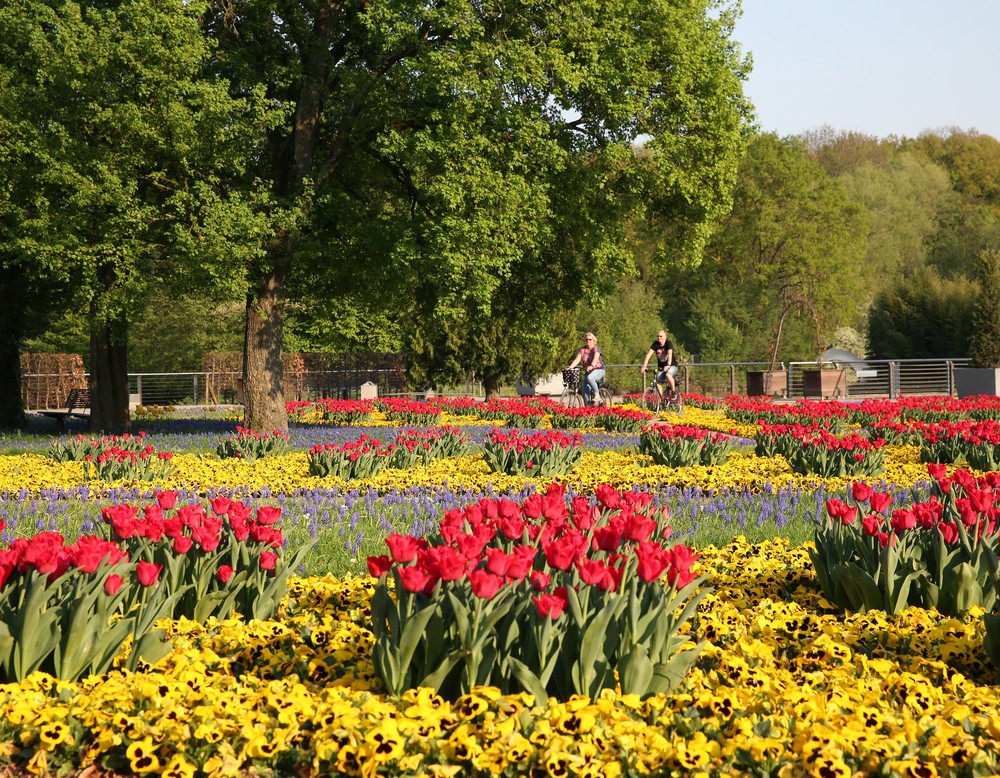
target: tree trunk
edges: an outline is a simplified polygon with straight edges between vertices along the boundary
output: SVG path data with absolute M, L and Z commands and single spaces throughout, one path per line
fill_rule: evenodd
M 20 353 L 21 329 L 24 307 L 22 303 L 25 298 L 23 275 L 19 266 L 15 265 L 0 275 L 0 297 L 4 302 L 0 315 L 0 428 L 10 428 L 23 426 L 25 419 L 21 390 Z
M 91 408 L 90 431 L 119 435 L 130 430 L 128 377 L 127 372 L 127 344 L 122 328 L 110 322 L 92 326 L 90 342 L 90 386 Z
M 486 400 L 496 399 L 500 397 L 501 379 L 499 375 L 483 375 L 483 384 Z
M 284 267 L 274 269 L 265 276 L 261 283 L 256 296 L 247 295 L 246 322 L 243 361 L 244 400 L 244 425 L 257 432 L 264 433 L 276 430 L 287 431 L 288 425 L 283 389 L 284 376 L 282 355 L 284 304 L 286 293 L 287 271 Z

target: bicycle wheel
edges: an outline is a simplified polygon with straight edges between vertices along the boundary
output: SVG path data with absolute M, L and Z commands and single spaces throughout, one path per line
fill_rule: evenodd
M 683 411 L 683 395 L 677 391 L 675 399 L 670 399 L 665 402 L 665 409 L 680 415 Z
M 583 398 L 578 392 L 570 391 L 564 391 L 560 397 L 560 402 L 568 408 L 578 408 L 583 406 Z
M 661 400 L 654 384 L 646 388 L 643 394 L 642 403 L 642 409 L 654 412 L 654 417 L 661 411 Z
M 613 406 L 613 396 L 610 390 L 606 386 L 601 386 L 599 392 L 599 401 L 602 407 L 609 408 Z

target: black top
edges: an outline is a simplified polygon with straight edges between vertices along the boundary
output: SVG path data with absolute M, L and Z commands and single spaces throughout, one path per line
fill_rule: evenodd
M 657 339 L 650 345 L 650 350 L 656 353 L 658 367 L 662 369 L 672 364 L 677 364 L 678 359 L 678 355 L 675 350 L 669 363 L 668 360 L 668 351 L 673 350 L 674 346 L 668 338 L 662 346 Z

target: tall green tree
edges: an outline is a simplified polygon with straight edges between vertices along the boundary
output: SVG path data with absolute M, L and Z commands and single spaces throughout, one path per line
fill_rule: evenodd
M 201 34 L 203 4 L 178 0 L 132 0 L 85 6 L 57 0 L 12 0 L 0 8 L 0 133 L 7 147 L 0 168 L 0 185 L 9 195 L 0 236 L 0 257 L 8 271 L 19 269 L 39 287 L 54 281 L 75 289 L 90 318 L 90 363 L 94 428 L 116 432 L 128 427 L 127 342 L 129 321 L 151 287 L 188 284 L 241 284 L 242 256 L 259 251 L 263 233 L 249 204 L 254 194 L 225 188 L 223 180 L 242 164 L 245 146 L 264 125 L 254 94 L 235 99 L 207 67 L 211 60 L 211 39 Z
M 864 296 L 863 282 L 857 271 L 866 247 L 866 220 L 863 207 L 849 200 L 841 184 L 808 158 L 802 141 L 765 133 L 751 143 L 741 165 L 731 213 L 723 217 L 696 273 L 678 268 L 667 284 L 671 321 L 681 340 L 706 358 L 751 361 L 794 358 L 813 359 L 836 327 L 856 323 Z
M 882 165 L 865 163 L 838 178 L 848 196 L 862 204 L 868 217 L 868 242 L 864 260 L 858 269 L 864 279 L 869 302 L 881 291 L 905 280 L 916 270 L 927 264 L 930 245 L 939 228 L 941 216 L 953 195 L 946 171 L 920 155 L 904 151 L 894 154 L 891 160 Z
M 1000 367 L 1000 250 L 993 248 L 982 251 L 977 258 L 977 277 L 979 289 L 976 301 L 973 323 L 974 330 L 971 343 L 970 354 L 975 365 L 983 367 Z
M 434 343 L 436 365 L 457 364 L 463 339 L 481 342 L 473 368 L 485 376 L 501 376 L 508 368 L 488 361 L 503 351 L 503 332 L 546 326 L 553 296 L 538 295 L 534 321 L 502 297 L 505 291 L 552 268 L 556 283 L 579 276 L 566 293 L 571 296 L 602 278 L 631 270 L 623 239 L 625 219 L 640 209 L 677 227 L 678 244 L 697 249 L 712 219 L 727 207 L 750 111 L 741 91 L 746 66 L 730 36 L 736 6 L 720 8 L 710 0 L 519 2 L 467 0 L 363 2 L 359 0 L 219 1 L 206 29 L 220 42 L 219 69 L 238 95 L 260 88 L 285 111 L 285 122 L 249 151 L 248 177 L 269 181 L 275 205 L 267 211 L 274 230 L 263 243 L 265 255 L 250 262 L 245 351 L 246 419 L 256 429 L 284 427 L 281 360 L 286 304 L 297 274 L 369 275 L 387 282 L 372 294 L 392 298 L 424 343 Z M 629 145 L 639 135 L 649 135 L 650 159 L 639 161 Z M 304 254 L 320 260 L 319 240 L 329 248 L 329 261 L 301 261 Z M 366 212 L 374 216 L 366 225 L 357 216 Z M 349 282 L 363 294 L 365 281 Z
M 954 190 L 969 202 L 987 206 L 995 212 L 1000 212 L 1000 139 L 973 131 L 963 131 L 957 128 L 944 133 L 924 135 L 908 144 L 914 151 L 925 155 L 948 171 Z
M 905 284 L 899 284 L 877 296 L 869 314 L 868 335 L 871 356 L 876 359 L 915 359 L 960 357 L 968 354 L 973 330 L 972 322 L 977 288 L 975 281 L 964 277 L 942 278 L 932 265 L 916 270 Z

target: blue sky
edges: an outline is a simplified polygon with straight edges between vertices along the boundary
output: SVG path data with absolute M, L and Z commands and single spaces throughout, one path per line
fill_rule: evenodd
M 1000 137 L 1000 0 L 743 0 L 743 15 L 733 35 L 753 57 L 754 69 L 744 90 L 754 104 L 761 129 L 785 136 L 828 125 L 837 130 L 856 131 L 877 137 L 900 136 L 914 137 L 925 131 L 955 127 Z

